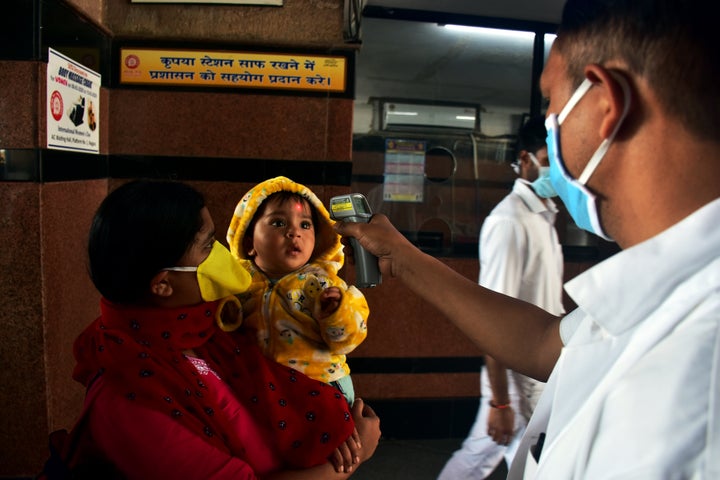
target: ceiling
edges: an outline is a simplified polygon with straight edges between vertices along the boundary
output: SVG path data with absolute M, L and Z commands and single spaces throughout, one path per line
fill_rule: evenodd
M 494 18 L 500 18 L 559 24 L 562 8 L 566 0 L 365 0 L 365 6 L 376 6 L 399 9 L 408 9 L 432 12 L 437 12 Z
M 485 110 L 507 110 L 525 112 L 529 110 L 532 81 L 533 35 L 527 35 L 523 38 L 509 38 L 475 32 L 457 32 L 441 26 L 449 23 L 542 32 L 554 32 L 565 0 L 366 0 L 360 29 L 361 43 L 356 66 L 356 100 L 358 105 L 367 104 L 369 98 L 412 99 L 442 103 L 456 102 L 479 106 Z

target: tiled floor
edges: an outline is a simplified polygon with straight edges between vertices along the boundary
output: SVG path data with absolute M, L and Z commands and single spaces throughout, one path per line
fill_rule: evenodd
M 463 439 L 425 439 L 421 440 L 403 439 L 382 439 L 373 457 L 362 465 L 352 477 L 353 480 L 436 480 L 437 476 L 447 460 L 460 445 Z M 500 480 L 506 477 L 507 471 L 503 462 L 488 480 Z
M 353 476 L 351 480 L 436 480 L 439 473 L 447 460 L 460 445 L 463 439 L 387 439 L 383 438 L 380 443 L 373 457 L 360 466 Z M 507 475 L 507 469 L 503 461 L 487 480 L 505 480 Z M 34 480 L 29 477 L 10 477 L 5 480 Z

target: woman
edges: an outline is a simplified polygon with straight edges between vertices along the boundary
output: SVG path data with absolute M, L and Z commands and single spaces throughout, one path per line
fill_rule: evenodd
M 223 332 L 217 325 L 238 314 L 239 303 L 233 296 L 248 287 L 249 278 L 216 239 L 213 221 L 201 195 L 189 186 L 174 182 L 132 181 L 111 192 L 96 212 L 89 236 L 89 269 L 93 282 L 102 295 L 100 316 L 75 340 L 76 365 L 73 376 L 88 388 L 84 411 L 71 436 L 70 464 L 77 470 L 99 463 L 110 465 L 125 478 L 347 479 L 354 468 L 373 454 L 379 439 L 379 418 L 361 401 L 350 411 L 344 399 L 334 389 L 265 358 L 242 328 L 232 333 Z

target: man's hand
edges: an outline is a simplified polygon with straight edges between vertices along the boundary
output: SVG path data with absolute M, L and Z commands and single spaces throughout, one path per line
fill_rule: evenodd
M 399 267 L 396 263 L 395 252 L 404 248 L 417 249 L 414 245 L 392 225 L 388 218 L 382 214 L 374 214 L 369 223 L 353 222 L 336 222 L 334 226 L 335 231 L 344 237 L 354 237 L 364 248 L 377 257 L 380 270 L 383 275 L 395 276 Z M 347 238 L 343 238 L 342 242 L 345 247 L 345 253 L 349 263 L 354 264 L 353 250 Z
M 505 408 L 498 408 L 490 407 L 488 418 L 488 435 L 492 437 L 494 441 L 500 445 L 508 445 L 513 438 L 515 414 L 513 409 L 509 406 Z

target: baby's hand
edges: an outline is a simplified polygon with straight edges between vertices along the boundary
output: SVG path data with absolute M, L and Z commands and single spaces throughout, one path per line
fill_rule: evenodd
M 329 287 L 320 294 L 318 300 L 320 307 L 319 317 L 323 318 L 327 317 L 336 311 L 339 307 L 342 296 L 341 290 L 337 287 Z
M 354 465 L 358 464 L 360 460 L 360 447 L 361 449 L 360 437 L 357 429 L 354 429 L 352 435 L 332 453 L 329 459 L 337 473 L 348 473 L 353 471 Z

